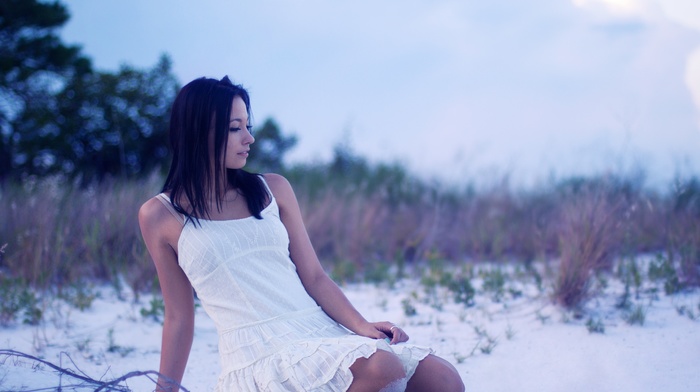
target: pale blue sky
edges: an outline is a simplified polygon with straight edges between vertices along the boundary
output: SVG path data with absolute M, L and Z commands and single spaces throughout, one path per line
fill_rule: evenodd
M 175 73 L 183 84 L 198 76 L 220 77 L 226 74 L 249 88 L 257 121 L 272 115 L 285 131 L 299 135 L 300 142 L 289 158 L 299 161 L 329 158 L 334 144 L 347 139 L 356 152 L 373 160 L 405 162 L 414 172 L 460 182 L 508 173 L 517 182 L 542 179 L 551 173 L 559 176 L 606 171 L 627 171 L 640 164 L 654 181 L 668 181 L 676 171 L 700 173 L 700 29 L 700 2 L 693 0 L 533 0 L 446 1 L 442 0 L 375 1 L 281 0 L 243 1 L 209 0 L 67 0 L 72 17 L 61 33 L 66 41 L 80 44 L 100 69 L 116 70 L 121 63 L 150 68 L 164 51 L 172 56 Z

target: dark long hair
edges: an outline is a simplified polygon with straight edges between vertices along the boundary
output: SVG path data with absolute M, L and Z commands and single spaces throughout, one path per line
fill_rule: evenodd
M 232 103 L 236 96 L 240 97 L 245 103 L 249 118 L 251 118 L 250 101 L 248 93 L 244 87 L 232 83 L 227 76 L 221 80 L 200 78 L 185 85 L 178 94 L 172 106 L 169 131 L 170 143 L 173 155 L 171 166 L 162 191 L 169 191 L 174 208 L 186 216 L 188 220 L 208 219 L 210 215 L 208 200 L 215 200 L 217 209 L 221 208 L 223 200 L 222 180 L 224 175 L 228 185 L 239 191 L 245 198 L 251 214 L 258 219 L 262 219 L 260 214 L 270 196 L 259 174 L 250 173 L 241 169 L 227 169 L 224 164 L 224 160 L 229 132 L 229 122 Z M 213 128 L 214 134 L 214 151 L 210 151 L 209 134 Z M 184 210 L 179 202 L 186 200 L 190 207 Z

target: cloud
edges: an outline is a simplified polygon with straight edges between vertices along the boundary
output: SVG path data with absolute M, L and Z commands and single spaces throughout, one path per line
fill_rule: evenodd
M 659 0 L 659 4 L 667 18 L 688 28 L 700 31 L 700 2 L 693 0 Z M 700 131 L 700 44 L 688 55 L 684 75 L 685 83 L 691 94 L 696 107 L 696 113 Z
M 657 0 L 657 4 L 661 9 L 668 19 L 672 20 L 686 27 L 697 30 L 700 30 L 700 2 L 693 0 Z

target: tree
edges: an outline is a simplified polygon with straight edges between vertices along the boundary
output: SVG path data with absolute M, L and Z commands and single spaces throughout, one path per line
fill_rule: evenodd
M 68 78 L 91 71 L 90 61 L 81 55 L 79 46 L 67 46 L 61 42 L 55 31 L 69 19 L 67 9 L 58 2 L 46 3 L 34 0 L 2 0 L 0 4 L 0 179 L 7 177 L 15 168 L 31 158 L 26 154 L 17 156 L 17 145 L 20 140 L 21 129 L 44 128 L 44 132 L 52 132 L 56 130 L 49 125 L 56 102 L 54 94 L 61 90 Z
M 45 152 L 51 156 L 50 164 L 41 161 L 42 167 L 28 166 L 27 172 L 55 172 L 82 177 L 83 182 L 102 179 L 107 176 L 131 177 L 149 173 L 167 164 L 167 135 L 170 106 L 180 86 L 172 72 L 172 63 L 167 55 L 163 55 L 153 68 L 143 71 L 124 65 L 117 73 L 96 72 L 72 79 L 58 95 L 57 116 L 56 122 L 60 132 L 54 135 L 46 132 L 35 135 L 19 146 L 24 150 Z
M 167 125 L 170 105 L 180 87 L 172 72 L 171 60 L 165 54 L 152 69 L 142 70 L 123 65 L 117 73 L 93 71 L 90 60 L 80 54 L 80 47 L 62 44 L 55 31 L 69 19 L 67 9 L 57 2 L 45 3 L 34 0 L 3 0 L 0 4 L 0 126 L 0 180 L 10 177 L 17 179 L 29 175 L 44 175 L 59 174 L 81 178 L 84 183 L 110 176 L 133 176 L 148 173 L 166 163 L 167 147 Z
M 276 122 L 271 118 L 267 118 L 261 127 L 255 130 L 254 135 L 256 141 L 251 147 L 251 153 L 248 165 L 253 171 L 262 172 L 278 172 L 284 170 L 284 155 L 297 144 L 297 139 L 296 135 L 284 136 Z

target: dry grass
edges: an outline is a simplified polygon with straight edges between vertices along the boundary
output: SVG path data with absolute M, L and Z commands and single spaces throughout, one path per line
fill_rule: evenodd
M 14 275 L 21 277 L 33 285 L 40 287 L 56 286 L 61 287 L 84 279 L 115 280 L 117 276 L 127 279 L 128 283 L 140 290 L 144 289 L 148 281 L 152 281 L 154 269 L 140 237 L 137 219 L 137 211 L 141 204 L 157 190 L 159 180 L 154 179 L 131 183 L 105 182 L 97 186 L 82 189 L 72 184 L 65 184 L 58 177 L 39 180 L 32 180 L 20 185 L 6 185 L 0 192 L 0 199 L 5 207 L 0 232 L 0 242 L 7 243 L 3 266 Z
M 505 180 L 488 189 L 448 189 L 436 184 L 419 181 L 396 168 L 345 174 L 313 168 L 288 175 L 296 190 L 308 230 L 320 257 L 329 268 L 339 264 L 352 265 L 351 271 L 367 271 L 386 264 L 388 260 L 405 265 L 435 257 L 454 263 L 473 261 L 514 261 L 528 264 L 535 260 L 561 260 L 555 279 L 555 299 L 562 305 L 572 308 L 589 297 L 591 277 L 596 271 L 607 268 L 613 258 L 644 253 L 662 253 L 677 271 L 680 285 L 700 285 L 700 182 L 696 179 L 680 181 L 667 193 L 645 190 L 638 180 L 613 177 L 580 178 L 550 183 L 528 191 L 513 191 Z M 156 274 L 141 239 L 137 221 L 137 210 L 142 203 L 157 192 L 162 179 L 155 177 L 128 182 L 110 181 L 86 188 L 64 183 L 58 177 L 0 186 L 0 246 L 8 244 L 0 255 L 0 270 L 40 288 L 61 286 L 89 279 L 128 283 L 138 292 L 151 289 Z
M 590 296 L 591 280 L 595 273 L 611 267 L 622 236 L 621 212 L 624 202 L 616 195 L 608 195 L 605 190 L 585 188 L 571 193 L 560 206 L 558 226 L 560 261 L 553 294 L 557 302 L 568 308 L 575 307 L 584 302 Z

